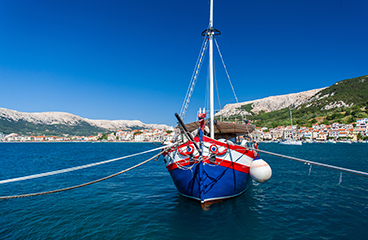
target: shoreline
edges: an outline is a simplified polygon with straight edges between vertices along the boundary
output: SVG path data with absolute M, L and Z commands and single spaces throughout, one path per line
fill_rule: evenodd
M 157 142 L 141 141 L 0 141 L 0 143 L 156 143 L 161 144 L 161 142 Z

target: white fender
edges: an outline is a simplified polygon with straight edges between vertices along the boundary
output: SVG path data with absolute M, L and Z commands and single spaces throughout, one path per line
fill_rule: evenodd
M 267 181 L 271 178 L 272 174 L 272 170 L 268 163 L 261 159 L 254 159 L 250 165 L 250 174 L 253 179 L 258 182 L 263 183 Z

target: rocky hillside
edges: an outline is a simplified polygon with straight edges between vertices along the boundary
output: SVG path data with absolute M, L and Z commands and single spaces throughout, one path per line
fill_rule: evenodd
M 220 116 L 226 118 L 231 121 L 238 119 L 242 119 L 240 115 L 249 115 L 246 117 L 258 126 L 275 126 L 286 124 L 289 120 L 289 107 L 293 106 L 293 116 L 297 124 L 307 125 L 313 122 L 325 120 L 328 125 L 328 121 L 338 121 L 352 122 L 357 118 L 368 117 L 366 110 L 368 109 L 368 75 L 340 81 L 329 87 L 311 90 L 298 93 L 269 97 L 257 100 L 227 105 L 219 112 L 215 116 L 220 120 Z M 153 124 L 145 124 L 139 121 L 117 120 L 113 121 L 105 120 L 93 120 L 80 117 L 72 114 L 60 112 L 30 113 L 26 113 L 0 108 L 0 132 L 7 133 L 39 134 L 54 135 L 66 134 L 75 135 L 90 135 L 100 133 L 106 133 L 120 129 L 124 130 L 162 128 L 169 128 L 169 126 Z
M 316 89 L 302 92 L 284 95 L 275 96 L 267 97 L 262 99 L 244 102 L 232 104 L 228 104 L 219 112 L 215 115 L 218 116 L 229 117 L 235 115 L 239 115 L 243 114 L 246 115 L 257 114 L 262 111 L 265 112 L 270 112 L 280 110 L 284 108 L 288 107 L 293 104 L 297 107 L 309 101 L 311 97 L 315 95 L 326 88 L 319 88 L 321 89 Z
M 224 118 L 231 121 L 241 120 L 243 115 L 247 115 L 246 118 L 259 127 L 272 127 L 290 124 L 290 113 L 289 107 L 293 108 L 293 119 L 298 125 L 309 126 L 320 121 L 327 125 L 333 122 L 350 123 L 355 122 L 357 118 L 364 118 L 368 117 L 367 108 L 368 110 L 368 75 L 360 77 L 339 81 L 329 87 L 293 94 L 270 97 L 258 100 L 234 104 L 227 105 L 216 115 L 218 119 Z
M 80 117 L 69 113 L 59 112 L 26 113 L 16 111 L 3 108 L 0 108 L 0 131 L 7 134 L 13 132 L 27 134 L 53 134 L 90 135 L 98 133 L 105 133 L 110 131 L 140 129 L 150 129 L 157 128 L 166 129 L 170 127 L 166 125 L 150 124 L 145 124 L 137 120 L 132 121 L 126 120 L 93 120 Z

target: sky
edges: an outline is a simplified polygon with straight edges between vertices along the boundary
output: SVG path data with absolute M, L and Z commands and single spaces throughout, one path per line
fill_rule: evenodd
M 1 0 L 0 5 L 0 107 L 23 112 L 40 112 L 55 111 L 66 112 L 90 119 L 125 120 L 139 120 L 145 123 L 176 125 L 174 113 L 180 111 L 192 75 L 202 42 L 201 32 L 207 28 L 209 19 L 209 0 L 168 1 L 136 0 L 75 1 L 71 0 L 56 1 L 42 0 Z M 214 27 L 223 33 L 216 40 L 219 46 L 239 102 L 248 101 L 271 96 L 293 93 L 330 86 L 338 81 L 368 74 L 368 0 L 214 0 Z M 194 121 L 199 108 L 204 106 L 208 67 L 208 57 L 206 57 L 184 121 Z M 218 55 L 215 50 L 215 68 L 220 100 L 215 103 L 217 109 L 236 101 Z

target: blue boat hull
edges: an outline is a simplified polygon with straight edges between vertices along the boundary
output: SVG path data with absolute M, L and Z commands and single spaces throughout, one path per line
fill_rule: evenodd
M 201 146 L 201 152 L 196 149 L 193 142 L 186 142 L 177 146 L 171 147 L 164 152 L 166 166 L 171 175 L 174 183 L 181 194 L 185 196 L 199 201 L 205 203 L 235 197 L 245 192 L 251 184 L 252 179 L 249 173 L 250 169 L 250 165 L 257 156 L 256 152 L 250 149 L 228 142 L 215 140 L 204 136 L 200 143 L 198 136 L 194 139 L 195 143 Z
M 217 165 L 200 162 L 195 164 L 191 170 L 177 168 L 170 171 L 171 176 L 175 185 L 180 193 L 185 196 L 203 202 L 201 203 L 225 199 L 228 198 L 235 197 L 245 192 L 249 187 L 252 181 L 252 180 L 249 174 L 245 172 L 238 171 L 234 169 Z

